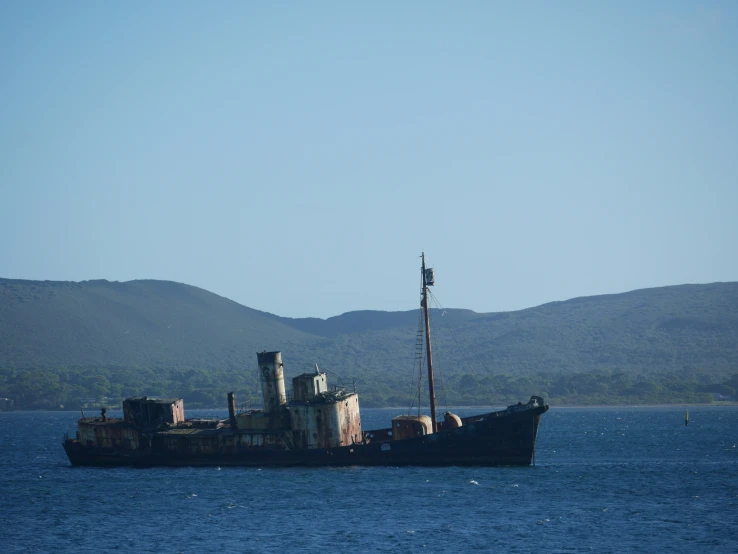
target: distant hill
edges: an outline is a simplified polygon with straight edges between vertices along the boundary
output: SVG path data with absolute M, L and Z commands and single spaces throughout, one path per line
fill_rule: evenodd
M 290 319 L 251 309 L 197 287 L 157 280 L 61 282 L 0 279 L 0 368 L 37 368 L 110 366 L 123 367 L 225 369 L 252 368 L 257 350 L 283 350 L 288 374 L 297 374 L 314 361 L 332 368 L 341 375 L 362 376 L 412 368 L 419 312 L 356 311 L 323 320 L 316 318 Z M 639 290 L 627 293 L 578 298 L 514 312 L 482 314 L 467 310 L 432 311 L 435 334 L 434 352 L 440 368 L 451 375 L 472 368 L 503 372 L 573 372 L 606 369 L 658 372 L 693 366 L 725 372 L 738 368 L 738 283 L 716 283 L 703 285 L 685 285 Z
M 279 347 L 284 341 L 315 340 L 313 336 L 285 323 L 276 316 L 248 308 L 197 287 L 167 281 L 141 280 L 120 283 L 101 280 L 73 282 L 33 281 L 0 279 L 0 367 L 42 367 L 108 365 L 127 367 L 185 367 L 224 368 L 251 365 L 255 351 Z
M 17 409 L 82 408 L 101 403 L 116 405 L 121 397 L 144 394 L 185 397 L 188 406 L 223 406 L 226 393 L 232 390 L 246 403 L 260 404 L 255 352 L 263 350 L 282 350 L 287 379 L 312 368 L 316 361 L 329 375 L 330 383 L 358 387 L 364 406 L 407 406 L 419 398 L 424 405 L 425 372 L 416 356 L 420 310 L 401 312 L 357 311 L 330 318 L 289 319 L 248 308 L 196 287 L 165 281 L 144 280 L 127 282 L 89 281 L 78 283 L 0 279 L 0 396 Z M 431 310 L 434 333 L 434 361 L 439 402 L 462 405 L 516 402 L 535 392 L 559 404 L 686 403 L 735 398 L 738 385 L 738 282 L 702 285 L 681 285 L 556 302 L 516 312 L 483 314 L 467 310 Z

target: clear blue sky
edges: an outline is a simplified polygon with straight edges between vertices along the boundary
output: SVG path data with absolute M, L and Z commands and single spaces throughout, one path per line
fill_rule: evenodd
M 403 310 L 417 307 L 420 251 L 436 267 L 436 294 L 445 306 L 487 311 L 513 310 L 573 297 L 675 284 L 738 280 L 738 2 L 320 2 L 9 2 L 0 5 L 0 277 L 59 280 L 156 278 L 194 284 L 254 308 L 288 316 L 330 316 L 357 309 Z

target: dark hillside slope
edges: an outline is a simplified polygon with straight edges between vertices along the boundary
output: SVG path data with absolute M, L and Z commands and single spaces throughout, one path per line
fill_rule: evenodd
M 24 281 L 1 279 L 0 287 L 0 367 L 45 367 L 111 365 L 127 367 L 180 367 L 225 368 L 251 365 L 254 351 L 278 347 L 285 341 L 311 338 L 305 333 L 286 326 L 275 316 L 251 309 L 199 288 L 166 281 L 143 280 L 120 283 L 101 280 L 80 282 Z
M 492 366 L 507 370 L 522 370 L 589 371 L 595 369 L 637 370 L 649 372 L 676 369 L 691 365 L 704 368 L 727 370 L 738 367 L 738 283 L 716 283 L 705 285 L 686 285 L 639 290 L 621 294 L 578 298 L 505 314 L 492 314 L 468 322 L 466 334 L 472 336 L 482 348 L 482 355 Z
M 419 311 L 397 312 L 360 311 L 323 320 L 314 318 L 291 319 L 253 310 L 201 289 L 173 282 L 148 280 L 126 282 L 88 281 L 80 283 L 0 280 L 0 368 L 30 368 L 74 366 L 223 369 L 254 368 L 254 352 L 266 349 L 282 349 L 289 377 L 316 363 L 341 376 L 360 379 L 377 378 L 388 382 L 409 379 L 412 372 Z M 514 312 L 481 315 L 468 310 L 433 311 L 434 358 L 445 375 L 469 373 L 497 373 L 586 372 L 595 370 L 634 371 L 642 373 L 674 371 L 690 367 L 726 373 L 738 369 L 738 282 L 645 289 L 621 294 L 579 298 Z
M 714 371 L 723 376 L 738 369 L 738 283 L 717 283 L 705 285 L 686 285 L 640 290 L 619 294 L 578 298 L 514 312 L 482 314 L 461 310 L 431 311 L 434 334 L 434 362 L 448 375 L 463 373 L 502 373 L 525 374 L 587 372 L 605 370 L 644 373 L 660 373 L 691 368 Z M 381 378 L 386 376 L 411 378 L 419 311 L 394 313 L 370 312 L 374 324 L 358 329 L 348 317 L 365 312 L 344 314 L 331 323 L 332 331 L 318 341 L 302 344 L 298 354 L 311 360 L 322 360 L 346 375 Z M 384 328 L 377 324 L 379 317 L 387 321 Z M 337 332 L 344 320 L 346 333 Z M 320 335 L 319 326 L 308 327 Z

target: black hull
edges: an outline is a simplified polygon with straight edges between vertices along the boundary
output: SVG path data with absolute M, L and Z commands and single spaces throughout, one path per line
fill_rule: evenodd
M 541 406 L 498 417 L 494 413 L 483 419 L 468 423 L 459 428 L 403 440 L 383 441 L 324 449 L 301 449 L 291 450 L 262 447 L 207 453 L 200 453 L 144 450 L 127 451 L 84 446 L 75 440 L 69 439 L 62 443 L 73 466 L 128 466 L 145 467 L 164 466 L 173 467 L 214 466 L 279 467 L 310 466 L 529 466 L 533 459 L 537 432 L 541 414 L 547 410 L 549 406 Z

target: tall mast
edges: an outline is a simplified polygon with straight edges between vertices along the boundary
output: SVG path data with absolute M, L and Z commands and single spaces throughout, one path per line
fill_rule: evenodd
M 434 378 L 432 363 L 432 352 L 430 334 L 430 326 L 428 300 L 428 287 L 424 255 L 424 251 L 422 254 L 422 280 L 423 284 L 422 297 L 422 303 L 424 311 L 426 344 L 428 368 L 428 380 L 430 403 L 430 407 L 432 423 L 432 433 L 437 432 L 436 411 L 435 397 Z

